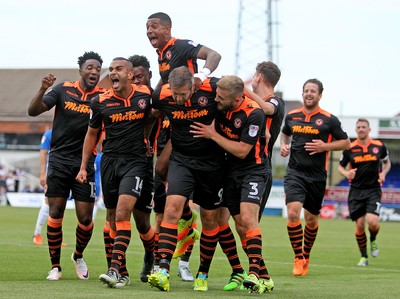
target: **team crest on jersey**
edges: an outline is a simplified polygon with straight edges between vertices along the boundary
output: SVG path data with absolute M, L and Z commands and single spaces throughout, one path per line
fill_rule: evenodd
M 322 126 L 324 123 L 323 119 L 319 118 L 315 120 L 315 125 L 320 126 Z
M 208 103 L 208 98 L 204 96 L 201 96 L 198 100 L 198 104 L 203 107 L 207 105 Z
M 199 44 L 195 42 L 191 40 L 192 41 L 188 41 L 188 44 L 194 46 L 192 47 L 197 47 L 198 45 Z
M 165 58 L 169 60 L 172 58 L 172 54 L 170 50 L 168 50 L 165 55 Z
M 234 121 L 234 124 L 235 128 L 240 128 L 242 124 L 242 120 L 240 118 L 236 118 Z
M 140 109 L 145 109 L 147 105 L 147 104 L 146 100 L 142 99 L 141 98 L 138 102 L 138 105 Z
M 259 126 L 255 125 L 250 125 L 249 128 L 249 136 L 251 137 L 255 137 L 257 134 L 259 130 Z
M 379 148 L 375 147 L 373 147 L 372 150 L 373 154 L 378 154 L 379 152 Z

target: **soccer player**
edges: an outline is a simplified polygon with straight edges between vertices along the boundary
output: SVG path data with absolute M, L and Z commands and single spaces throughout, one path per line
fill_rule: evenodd
M 391 168 L 391 164 L 388 151 L 386 147 L 381 141 L 370 138 L 369 134 L 371 130 L 368 119 L 357 119 L 356 126 L 357 139 L 351 143 L 350 149 L 344 151 L 340 160 L 338 169 L 341 174 L 349 180 L 351 184 L 348 199 L 348 205 L 351 219 L 354 221 L 356 226 L 355 235 L 358 246 L 361 253 L 361 257 L 358 266 L 368 266 L 367 241 L 367 237 L 365 231 L 366 222 L 370 233 L 370 247 L 372 257 L 378 257 L 379 251 L 376 239 L 380 228 L 379 219 L 381 200 L 381 185 L 385 180 L 387 174 Z M 347 171 L 347 165 L 351 165 Z
M 303 108 L 292 110 L 286 116 L 281 136 L 281 156 L 285 157 L 290 156 L 284 179 L 284 187 L 288 218 L 287 229 L 291 245 L 295 255 L 294 266 L 292 272 L 294 276 L 306 276 L 308 271 L 310 252 L 317 236 L 318 228 L 318 218 L 325 192 L 327 175 L 327 160 L 329 151 L 334 151 L 348 149 L 350 144 L 347 134 L 342 130 L 340 121 L 337 117 L 322 109 L 319 104 L 323 93 L 323 83 L 316 79 L 309 79 L 304 83 L 302 95 L 303 99 Z M 301 209 L 304 208 L 305 227 L 304 232 L 300 219 Z
M 266 149 L 268 159 L 269 167 L 267 167 L 267 183 L 260 207 L 259 216 L 260 221 L 270 193 L 272 185 L 272 157 L 273 147 L 280 132 L 285 113 L 285 103 L 281 98 L 275 95 L 275 88 L 281 76 L 281 72 L 278 66 L 274 63 L 270 61 L 264 61 L 257 64 L 255 73 L 253 75 L 251 84 L 254 92 L 258 97 L 248 94 L 249 97 L 256 101 L 267 117 L 267 131 L 269 132 L 270 136 Z M 247 90 L 245 89 L 245 95 Z
M 86 168 L 91 152 L 96 144 L 96 137 L 103 128 L 106 135 L 103 142 L 103 154 L 101 164 L 101 175 L 104 200 L 110 225 L 110 237 L 114 239 L 111 263 L 106 274 L 101 274 L 99 279 L 110 287 L 115 288 L 121 274 L 126 273 L 126 251 L 129 245 L 131 236 L 131 224 L 130 220 L 132 212 L 140 196 L 147 165 L 147 160 L 144 139 L 144 132 L 145 124 L 150 105 L 150 89 L 146 86 L 138 86 L 131 83 L 133 75 L 133 65 L 127 58 L 117 57 L 112 60 L 109 69 L 109 76 L 113 88 L 93 100 L 91 106 L 92 113 L 84 143 L 80 170 L 76 178 L 78 182 L 85 183 L 87 179 Z M 129 283 L 129 279 L 122 283 Z M 115 233 L 115 238 L 111 233 Z
M 198 91 L 194 93 L 194 77 L 192 71 L 185 66 L 174 69 L 169 75 L 169 84 L 154 92 L 152 99 L 153 107 L 164 112 L 170 121 L 173 128 L 171 137 L 172 145 L 172 152 L 170 158 L 167 178 L 168 186 L 166 202 L 163 219 L 160 229 L 159 238 L 160 271 L 149 276 L 149 283 L 163 291 L 170 291 L 169 278 L 170 263 L 174 254 L 178 238 L 178 222 L 188 198 L 193 191 L 193 201 L 201 206 L 200 212 L 202 223 L 202 232 L 200 240 L 201 260 L 201 267 L 207 272 L 218 241 L 219 228 L 217 219 L 219 206 L 221 201 L 219 194 L 222 184 L 222 165 L 224 158 L 224 151 L 213 142 L 205 139 L 195 139 L 189 131 L 190 125 L 195 120 L 207 124 L 211 123 L 216 112 L 215 91 L 217 79 L 212 78 L 205 81 Z M 194 239 L 199 238 L 197 231 L 193 230 L 187 234 Z
M 169 73 L 177 67 L 186 66 L 190 68 L 195 74 L 195 91 L 197 91 L 202 83 L 217 67 L 221 59 L 221 55 L 217 52 L 205 46 L 186 39 L 180 39 L 173 37 L 171 33 L 172 23 L 171 19 L 166 13 L 158 12 L 149 16 L 146 23 L 147 32 L 147 36 L 152 46 L 157 49 L 158 60 L 159 64 L 160 80 L 155 89 L 159 88 L 164 84 L 168 83 Z M 205 60 L 204 68 L 199 71 L 197 65 L 197 58 Z
M 218 66 L 222 56 L 217 52 L 203 45 L 195 43 L 191 40 L 174 38 L 171 33 L 172 23 L 171 19 L 166 13 L 158 12 L 149 16 L 146 23 L 147 35 L 151 45 L 155 48 L 158 56 L 160 79 L 155 89 L 159 89 L 163 84 L 167 84 L 170 72 L 176 68 L 182 66 L 187 66 L 194 73 L 195 81 L 194 91 L 198 90 L 200 86 L 206 79 Z M 178 269 L 178 275 L 185 281 L 193 281 L 193 277 L 189 268 L 189 260 L 192 248 L 191 239 L 187 237 L 187 232 L 191 230 L 192 226 L 196 226 L 196 211 L 199 207 L 191 200 L 185 204 L 181 220 L 179 221 L 178 232 L 179 236 L 174 258 L 181 257 Z M 170 149 L 172 147 L 167 142 L 166 149 L 160 155 L 156 165 L 156 176 L 155 178 L 157 187 L 155 198 L 160 202 L 155 202 L 155 207 L 157 223 L 160 223 L 164 206 L 165 196 L 161 190 L 162 187 L 159 181 L 159 173 L 167 174 Z M 205 60 L 204 68 L 198 71 L 197 59 Z M 156 254 L 156 262 L 159 260 Z M 156 193 L 160 191 L 160 196 Z M 155 237 L 158 238 L 158 233 Z
M 58 84 L 46 93 L 47 89 L 55 84 L 56 78 L 53 74 L 43 77 L 40 89 L 29 105 L 28 112 L 30 116 L 36 116 L 55 107 L 51 145 L 51 151 L 49 156 L 47 177 L 46 179 L 47 189 L 45 193 L 49 204 L 49 215 L 47 227 L 47 236 L 52 268 L 47 277 L 48 280 L 60 280 L 63 272 L 60 263 L 62 236 L 62 223 L 67 199 L 71 191 L 75 202 L 78 224 L 76 230 L 76 246 L 71 258 L 75 266 L 78 278 L 85 280 L 89 278 L 88 268 L 83 258 L 83 252 L 91 238 L 93 227 L 92 215 L 95 197 L 94 192 L 94 155 L 91 156 L 91 162 L 87 167 L 88 177 L 86 184 L 79 184 L 74 180 L 78 172 L 81 158 L 83 142 L 87 129 L 91 99 L 104 91 L 104 90 L 96 86 L 100 77 L 102 62 L 100 55 L 94 52 L 85 52 L 78 60 L 81 79 L 74 82 L 65 82 Z
M 249 260 L 249 269 L 248 276 L 242 284 L 252 292 L 262 293 L 271 291 L 274 286 L 272 281 L 266 271 L 265 264 L 261 263 L 262 257 L 262 236 L 258 221 L 259 210 L 263 192 L 265 188 L 268 164 L 265 150 L 266 142 L 265 134 L 266 126 L 265 116 L 258 104 L 244 95 L 244 83 L 238 76 L 224 76 L 217 84 L 216 96 L 215 100 L 219 111 L 215 119 L 215 124 L 207 125 L 196 122 L 191 127 L 195 138 L 201 137 L 212 140 L 227 152 L 224 191 L 223 196 L 230 213 L 234 219 L 238 233 L 245 242 L 245 250 Z

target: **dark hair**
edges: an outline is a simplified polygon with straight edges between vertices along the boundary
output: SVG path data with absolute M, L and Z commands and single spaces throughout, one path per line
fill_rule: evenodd
M 98 53 L 91 51 L 90 52 L 86 52 L 81 56 L 78 59 L 78 64 L 80 69 L 84 63 L 88 60 L 90 59 L 94 59 L 97 60 L 102 66 L 103 61 L 101 57 Z
M 169 76 L 168 81 L 171 86 L 181 87 L 183 86 L 190 85 L 191 88 L 194 83 L 194 78 L 193 73 L 189 68 L 185 66 L 183 66 L 176 68 L 170 72 Z
M 281 75 L 281 72 L 278 66 L 274 63 L 270 61 L 264 61 L 262 62 L 257 64 L 256 68 L 256 72 L 260 73 L 264 79 L 264 80 L 268 82 L 274 87 L 275 87 L 279 80 Z
M 365 122 L 369 125 L 367 126 L 370 127 L 370 124 L 368 120 L 364 118 L 359 118 L 356 123 L 357 124 L 359 122 Z
M 319 93 L 322 94 L 323 90 L 324 90 L 322 82 L 320 80 L 313 78 L 315 79 L 308 79 L 303 85 L 303 90 L 304 92 L 304 88 L 307 83 L 313 83 L 317 85 L 318 87 Z
M 168 14 L 162 12 L 158 12 L 149 16 L 148 19 L 156 18 L 160 19 L 160 20 L 163 24 L 169 26 L 167 27 L 172 27 L 172 21 Z
M 141 66 L 148 70 L 150 69 L 150 63 L 146 56 L 140 55 L 133 55 L 129 57 L 128 60 L 132 63 L 133 67 L 137 67 Z
M 111 61 L 120 61 L 118 60 L 126 61 L 127 63 L 127 67 L 128 71 L 132 71 L 133 67 L 131 61 L 128 59 L 124 57 L 116 57 Z

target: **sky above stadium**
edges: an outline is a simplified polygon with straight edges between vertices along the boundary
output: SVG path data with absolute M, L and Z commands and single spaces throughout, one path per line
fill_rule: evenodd
M 276 43 L 279 47 L 274 61 L 281 67 L 282 75 L 278 88 L 287 100 L 301 100 L 302 85 L 308 78 L 319 78 L 325 86 L 321 107 L 339 116 L 391 117 L 400 112 L 400 1 L 394 0 L 341 0 L 331 1 L 309 0 L 278 0 L 275 5 Z M 139 5 L 140 1 L 72 0 L 67 1 L 29 0 L 0 1 L 0 33 L 1 45 L 0 68 L 77 68 L 77 58 L 86 51 L 97 51 L 103 58 L 106 68 L 114 57 L 140 54 L 149 57 L 154 75 L 153 84 L 158 81 L 157 59 L 155 51 L 148 42 L 145 25 L 148 15 L 162 10 L 170 15 L 173 22 L 172 35 L 179 38 L 187 38 L 216 50 L 222 55 L 222 60 L 214 75 L 218 77 L 227 74 L 234 74 L 239 12 L 239 0 L 205 0 L 201 1 L 169 0 L 151 0 Z M 262 15 L 254 15 L 253 22 L 260 21 L 260 28 L 264 26 Z M 252 73 L 240 75 L 246 80 L 251 77 Z M 257 62 L 269 59 L 265 56 L 258 58 Z M 260 30 L 260 40 L 267 39 Z M 7 82 L 1 82 L 4 89 Z M 246 1 L 250 4 L 257 1 Z

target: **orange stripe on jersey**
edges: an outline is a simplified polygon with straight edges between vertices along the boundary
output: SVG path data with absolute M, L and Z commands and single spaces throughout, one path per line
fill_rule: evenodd
M 380 146 L 384 145 L 383 144 L 380 140 L 370 139 L 370 143 L 373 144 Z
M 330 118 L 331 116 L 332 118 L 332 114 L 329 112 L 325 110 L 321 109 L 317 110 L 320 111 L 318 112 Z
M 151 94 L 151 92 L 148 86 L 144 85 L 140 85 L 132 84 L 132 86 L 134 89 L 136 91 L 148 94 Z
M 162 59 L 164 50 L 168 48 L 169 46 L 174 44 L 177 39 L 175 38 L 171 38 L 166 44 L 160 52 L 159 50 L 159 58 Z
M 266 121 L 266 130 L 268 130 L 269 131 L 272 125 L 273 121 L 273 119 L 271 118 L 267 118 Z M 265 148 L 264 150 L 267 156 L 268 156 L 269 150 L 269 146 L 268 148 L 269 143 L 270 142 L 266 143 Z
M 329 158 L 328 160 L 329 156 L 329 151 L 327 151 L 325 155 L 325 171 L 329 170 L 328 169 L 329 161 L 328 162 Z
M 187 66 L 192 72 L 193 74 L 195 72 L 194 67 L 192 60 L 187 60 Z
M 191 101 L 189 98 L 184 104 L 185 107 L 191 107 L 192 105 Z
M 352 142 L 351 143 L 350 148 L 354 147 L 358 145 L 360 145 L 361 147 L 361 145 L 358 141 L 357 139 Z
M 108 90 L 104 93 L 99 95 L 99 103 L 101 103 L 106 100 L 112 97 L 113 95 L 112 89 Z
M 307 114 L 304 109 L 305 108 L 302 108 L 303 112 L 304 113 L 306 117 L 305 121 L 310 122 L 311 117 L 319 113 L 320 114 L 324 115 L 328 117 L 331 117 L 331 113 L 328 112 L 320 108 L 319 108 L 315 111 L 310 114 Z
M 134 91 L 133 89 L 130 95 L 129 95 L 127 99 L 120 97 L 117 95 L 115 93 L 113 89 L 111 89 L 106 92 L 106 93 L 99 95 L 99 103 L 101 103 L 106 100 L 112 97 L 123 102 L 125 107 L 129 107 L 130 105 L 130 97 L 133 95 Z
M 260 154 L 260 149 L 261 147 L 259 139 L 260 140 L 258 137 L 257 143 L 254 145 L 255 151 L 255 159 L 257 164 L 261 164 L 262 160 Z
M 202 84 L 199 89 L 202 90 L 210 92 L 212 92 L 212 88 L 211 83 L 210 85 L 211 79 L 209 78 L 207 78 Z
M 301 113 L 299 112 L 304 113 L 304 109 L 302 108 L 297 108 L 299 109 L 295 109 L 288 112 L 288 115 L 296 113 Z
M 267 118 L 266 124 L 268 131 L 270 129 L 272 124 L 273 120 L 272 118 Z
M 168 84 L 166 84 L 162 86 L 160 93 L 160 100 L 162 100 L 168 98 L 172 96 L 172 91 L 171 93 L 170 85 Z
M 326 171 L 328 170 L 329 158 L 328 160 L 329 155 L 329 151 L 326 152 L 325 163 L 325 169 Z M 329 134 L 328 136 L 327 143 L 331 143 L 333 138 L 332 134 Z
M 245 96 L 244 95 L 244 99 L 240 106 L 237 109 L 229 111 L 226 114 L 226 118 L 229 119 L 231 118 L 233 113 L 240 111 L 244 111 L 246 114 L 246 116 L 250 116 L 249 115 L 254 109 L 255 108 L 260 108 L 260 107 L 256 102 L 249 98 Z
M 83 100 L 85 100 L 85 102 L 88 96 L 93 94 L 96 93 L 103 93 L 107 91 L 107 90 L 101 87 L 96 86 L 93 90 L 87 93 L 84 93 Z
M 226 113 L 226 117 L 229 121 L 231 119 L 233 112 L 234 111 L 227 111 Z
M 78 89 L 81 93 L 82 94 L 81 99 L 85 101 L 87 100 L 88 95 L 90 95 L 96 93 L 103 93 L 107 90 L 101 87 L 97 86 L 92 90 L 89 92 L 85 93 L 80 86 L 80 80 L 72 82 L 68 81 L 65 81 L 63 85 L 63 86 L 68 87 L 72 87 Z
M 361 147 L 363 152 L 365 153 L 368 152 L 368 149 L 371 144 L 378 145 L 376 146 L 381 146 L 384 144 L 379 140 L 370 139 L 368 143 L 365 145 L 361 144 L 357 138 L 356 140 L 351 143 L 350 148 L 356 147 L 357 146 Z

